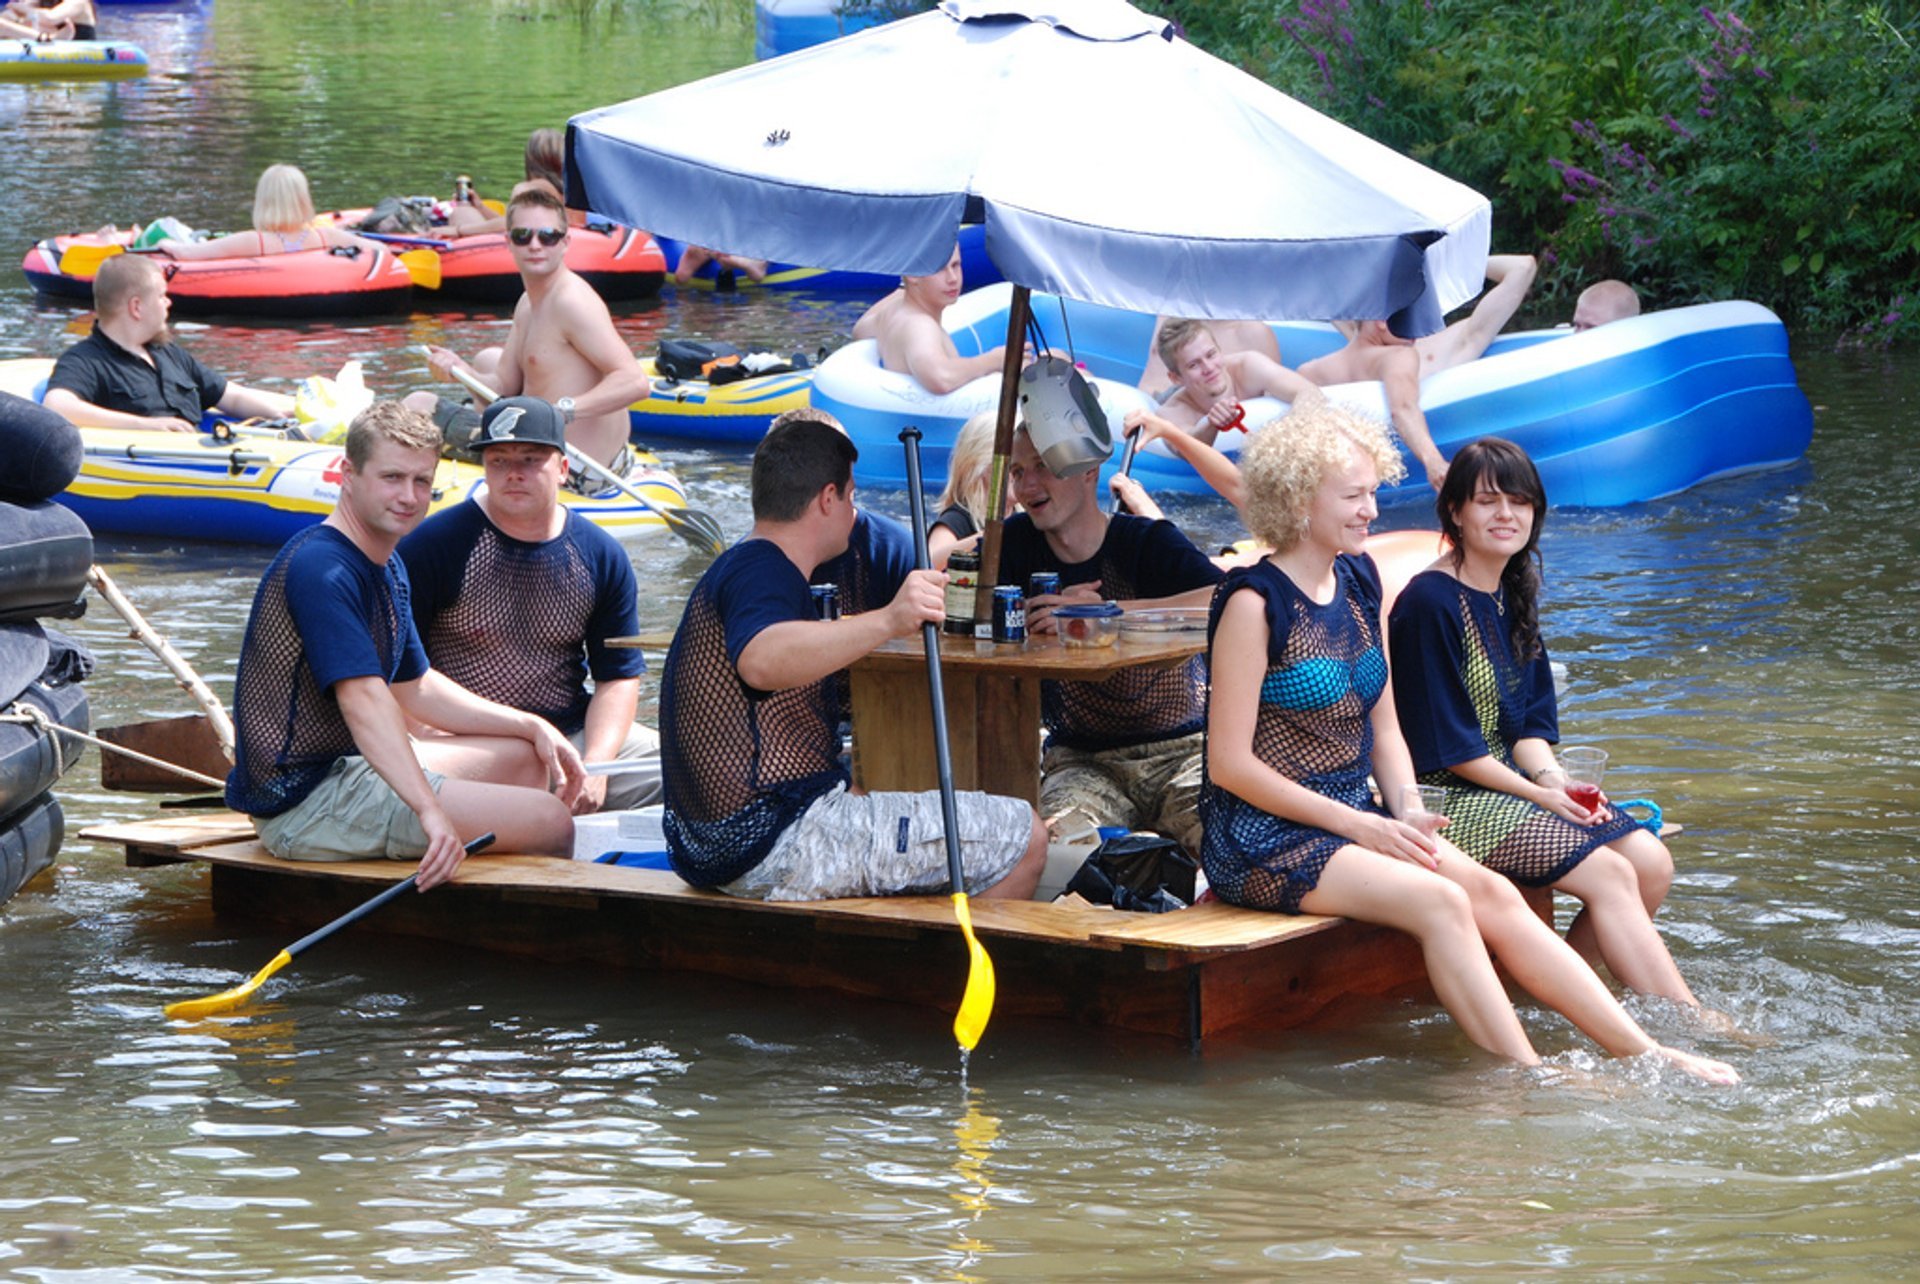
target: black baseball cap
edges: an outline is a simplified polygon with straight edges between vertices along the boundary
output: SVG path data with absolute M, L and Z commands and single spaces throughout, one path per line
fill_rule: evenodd
M 545 399 L 528 396 L 512 396 L 493 401 L 483 413 L 480 429 L 471 446 L 478 451 L 495 444 L 522 443 L 546 445 L 564 452 L 566 444 L 564 415 Z

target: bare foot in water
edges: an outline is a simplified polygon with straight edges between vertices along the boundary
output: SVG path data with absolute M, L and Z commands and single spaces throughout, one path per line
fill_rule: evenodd
M 1655 1055 L 1660 1056 L 1673 1066 L 1706 1082 L 1718 1086 L 1734 1086 L 1741 1081 L 1738 1072 L 1729 1064 L 1716 1060 L 1688 1053 L 1663 1045 L 1657 1045 L 1650 1051 Z

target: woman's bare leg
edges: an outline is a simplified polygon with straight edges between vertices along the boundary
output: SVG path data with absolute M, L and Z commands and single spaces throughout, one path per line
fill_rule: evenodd
M 1654 1051 L 1674 1065 L 1706 1081 L 1721 1084 L 1737 1083 L 1740 1077 L 1730 1065 L 1659 1045 L 1630 1017 L 1590 966 L 1528 908 L 1511 881 L 1481 866 L 1442 841 L 1439 872 L 1466 890 L 1483 938 L 1517 982 L 1538 1000 L 1560 1012 L 1614 1056 L 1630 1057 Z
M 1668 894 L 1674 875 L 1673 860 L 1667 847 L 1649 831 L 1637 829 L 1608 845 L 1628 859 L 1636 872 L 1641 897 L 1649 919 L 1655 914 Z M 1567 935 L 1568 942 L 1591 963 L 1599 962 L 1600 950 L 1591 917 L 1583 907 L 1570 925 Z
M 1648 914 L 1634 866 L 1620 853 L 1605 845 L 1591 853 L 1554 885 L 1583 901 L 1586 920 L 1592 924 L 1598 952 L 1615 978 L 1634 990 L 1694 1006 L 1699 1006 Z
M 1485 1049 L 1530 1066 L 1541 1060 L 1528 1040 L 1476 927 L 1470 902 L 1459 889 L 1410 864 L 1350 844 L 1338 850 L 1328 862 L 1315 889 L 1302 898 L 1301 909 L 1311 913 L 1344 916 L 1405 931 L 1420 942 L 1430 980 L 1440 1000 L 1471 1040 Z

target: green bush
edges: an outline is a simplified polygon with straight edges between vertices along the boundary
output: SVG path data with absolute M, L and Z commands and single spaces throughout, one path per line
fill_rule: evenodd
M 1837 332 L 1855 341 L 1882 343 L 1920 332 L 1907 301 L 1920 294 L 1920 58 L 1920 25 L 1910 5 L 1802 1 L 1713 8 L 1656 0 L 1598 0 L 1577 6 L 1469 0 L 1182 0 L 1154 6 L 1182 23 L 1194 42 L 1381 141 L 1482 191 L 1495 202 L 1497 248 L 1542 254 L 1542 301 L 1561 308 L 1591 278 L 1625 276 L 1656 306 L 1737 297 L 1761 300 L 1798 327 Z

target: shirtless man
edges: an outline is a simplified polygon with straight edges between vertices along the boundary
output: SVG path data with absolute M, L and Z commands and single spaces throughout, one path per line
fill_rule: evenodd
M 1282 361 L 1278 340 L 1270 324 L 1256 320 L 1226 320 L 1210 319 L 1205 324 L 1222 353 L 1255 352 L 1278 364 Z M 1173 391 L 1174 382 L 1159 347 L 1161 330 L 1176 318 L 1162 316 L 1157 318 L 1150 343 L 1146 367 L 1137 386 L 1163 400 Z
M 24 35 L 43 41 L 58 39 L 91 41 L 97 39 L 97 17 L 92 0 L 15 0 L 0 11 L 0 31 L 10 35 Z
M 1490 256 L 1486 271 L 1494 286 L 1483 295 L 1470 315 L 1435 335 L 1411 341 L 1392 334 L 1385 321 L 1335 321 L 1335 325 L 1348 340 L 1345 347 L 1302 365 L 1300 373 L 1317 385 L 1378 381 L 1385 386 L 1392 423 L 1411 454 L 1420 462 L 1430 483 L 1437 491 L 1445 477 L 1447 463 L 1434 443 L 1419 400 L 1419 383 L 1431 374 L 1478 357 L 1517 310 L 1533 280 L 1538 266 L 1531 255 Z
M 1420 359 L 1420 376 L 1423 380 L 1437 372 L 1478 358 L 1519 309 L 1536 277 L 1537 263 L 1532 255 L 1497 255 L 1488 257 L 1485 274 L 1492 287 L 1481 296 L 1468 316 L 1451 324 L 1437 334 L 1414 340 L 1414 348 Z
M 1311 382 L 1264 354 L 1249 350 L 1225 352 L 1213 333 L 1213 323 L 1171 318 L 1160 327 L 1157 348 L 1177 391 L 1161 407 L 1162 416 L 1203 442 L 1212 443 L 1219 432 L 1238 427 L 1251 431 L 1261 425 L 1244 422 L 1242 402 L 1266 395 L 1289 403 L 1320 395 Z
M 1591 285 L 1578 297 L 1572 319 L 1572 326 L 1575 331 L 1582 331 L 1615 321 L 1637 316 L 1641 313 L 1640 297 L 1630 284 L 1616 279 L 1606 279 Z
M 468 362 L 446 348 L 431 348 L 431 367 L 444 379 L 460 368 L 485 381 L 499 396 L 532 395 L 550 401 L 566 417 L 568 443 L 620 475 L 630 469 L 628 406 L 647 395 L 650 383 L 613 325 L 607 306 L 589 284 L 566 267 L 564 256 L 569 230 L 565 206 L 541 187 L 531 186 L 515 195 L 507 210 L 509 243 L 526 291 L 517 304 L 506 345 L 492 368 Z M 423 399 L 452 441 L 463 442 L 479 424 L 477 413 L 418 392 L 408 398 L 409 406 L 421 410 Z M 599 490 L 598 484 L 576 472 L 568 482 L 576 490 Z
M 962 259 L 957 243 L 945 268 L 929 276 L 903 276 L 901 287 L 871 307 L 854 326 L 854 339 L 877 339 L 883 369 L 912 375 L 926 390 L 943 396 L 978 378 L 1000 373 L 1004 360 L 1004 344 L 974 357 L 962 357 L 940 321 L 946 308 L 958 299 L 962 290 Z

